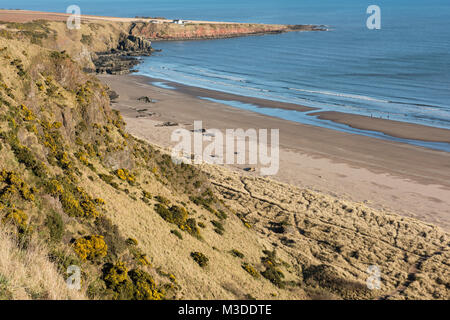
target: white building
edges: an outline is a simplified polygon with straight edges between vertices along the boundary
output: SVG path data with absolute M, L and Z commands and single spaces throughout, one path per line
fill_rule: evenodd
M 173 21 L 174 24 L 184 25 L 186 23 L 182 20 L 178 19 L 174 20 Z

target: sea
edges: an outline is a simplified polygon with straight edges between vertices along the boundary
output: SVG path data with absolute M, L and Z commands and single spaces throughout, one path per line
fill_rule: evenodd
M 153 42 L 153 48 L 163 50 L 144 58 L 138 73 L 160 79 L 237 94 L 305 105 L 325 110 L 338 111 L 450 129 L 450 1 L 446 0 L 319 0 L 192 0 L 188 1 L 178 0 L 80 0 L 76 1 L 44 0 L 40 1 L 18 0 L 13 2 L 0 0 L 0 8 L 23 9 L 64 12 L 69 5 L 78 4 L 83 14 L 126 17 L 145 16 L 203 20 L 280 24 L 313 24 L 326 26 L 327 32 L 296 32 L 216 40 Z M 380 133 L 363 131 L 325 121 L 293 111 L 260 108 L 231 101 L 220 101 L 240 108 L 247 109 L 277 117 L 390 140 L 400 140 Z M 366 23 L 371 14 L 366 11 L 371 4 L 380 8 L 380 29 L 369 29 Z M 449 143 L 423 143 L 419 141 L 402 141 L 450 152 Z

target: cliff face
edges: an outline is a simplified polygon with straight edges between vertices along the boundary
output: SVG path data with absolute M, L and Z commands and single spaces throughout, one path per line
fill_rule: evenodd
M 110 21 L 106 19 L 91 21 L 83 21 L 79 30 L 68 30 L 63 16 L 56 21 L 44 16 L 48 20 L 36 20 L 23 23 L 11 22 L 0 22 L 0 34 L 9 39 L 21 39 L 54 50 L 65 52 L 86 70 L 91 72 L 117 74 L 129 73 L 132 68 L 138 63 L 136 56 L 146 56 L 152 53 L 151 40 L 179 40 L 212 39 L 224 38 L 271 33 L 279 33 L 293 31 L 310 31 L 323 30 L 319 27 L 311 25 L 275 25 L 232 23 L 188 23 L 184 25 L 178 25 L 167 21 L 158 23 L 127 21 Z M 8 16 L 13 21 L 15 16 Z M 19 13 L 15 19 L 21 18 Z
M 179 25 L 171 23 L 137 23 L 131 31 L 132 34 L 141 36 L 151 40 L 183 40 L 206 39 L 213 39 L 235 37 L 248 35 L 252 35 L 272 33 L 279 33 L 291 31 L 304 31 L 319 30 L 319 28 L 312 26 L 299 26 L 277 25 L 250 24 L 210 23 L 197 23 L 199 24 L 188 23 L 184 25 Z
M 93 72 L 118 74 L 127 73 L 139 62 L 133 57 L 150 55 L 152 51 L 151 41 L 141 36 L 129 34 L 134 24 L 122 22 L 107 22 L 103 21 L 82 23 L 80 30 L 72 30 L 68 29 L 65 22 L 61 21 L 39 21 L 18 24 L 13 22 L 5 23 L 0 23 L 0 35 L 7 39 L 17 39 L 30 42 L 52 50 L 63 51 L 67 54 L 86 70 Z

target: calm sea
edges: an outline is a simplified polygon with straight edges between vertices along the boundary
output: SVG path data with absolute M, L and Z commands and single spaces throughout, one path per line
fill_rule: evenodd
M 161 16 L 173 18 L 291 24 L 321 24 L 329 26 L 329 32 L 300 32 L 208 41 L 166 42 L 155 42 L 153 47 L 164 50 L 147 59 L 139 68 L 142 74 L 177 82 L 240 94 L 296 103 L 323 109 L 370 115 L 450 129 L 450 0 L 397 0 L 393 1 L 329 0 L 229 0 L 225 1 L 203 0 L 145 0 L 55 1 L 31 1 L 17 0 L 13 3 L 0 0 L 0 6 L 47 11 L 64 11 L 69 4 L 79 4 L 83 14 L 92 14 L 116 16 Z M 381 30 L 370 30 L 366 27 L 367 7 L 374 4 L 381 8 Z M 296 114 L 283 113 L 283 117 L 298 121 Z

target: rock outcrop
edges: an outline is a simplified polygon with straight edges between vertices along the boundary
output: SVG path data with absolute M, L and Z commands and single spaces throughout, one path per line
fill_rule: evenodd
M 117 48 L 114 48 L 106 52 L 101 52 L 93 54 L 93 61 L 96 68 L 94 72 L 101 74 L 112 74 L 116 75 L 121 74 L 126 74 L 132 72 L 134 67 L 140 63 L 140 60 L 135 57 L 148 56 L 153 52 L 150 41 L 140 36 L 129 35 L 127 36 L 123 36 L 119 42 Z

